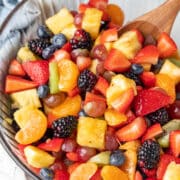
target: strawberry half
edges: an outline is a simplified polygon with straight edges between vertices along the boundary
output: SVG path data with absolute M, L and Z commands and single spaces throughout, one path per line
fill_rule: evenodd
M 159 52 L 156 46 L 152 45 L 147 45 L 149 46 L 145 46 L 144 48 L 140 50 L 132 61 L 134 63 L 140 63 L 138 64 L 144 63 L 153 64 L 157 64 L 159 56 Z
M 108 2 L 108 0 L 89 0 L 88 5 L 89 5 L 96 8 L 101 10 L 105 10 L 107 6 Z
M 78 56 L 76 60 L 76 63 L 80 71 L 82 71 L 86 69 L 90 66 L 92 61 L 91 62 L 91 58 L 83 56 Z
M 36 60 L 38 61 L 28 61 L 24 63 L 23 62 L 23 67 L 26 72 L 31 79 L 35 82 L 39 84 L 37 85 L 42 85 L 46 83 L 48 81 L 49 77 L 49 65 L 48 61 L 40 60 Z
M 178 157 L 180 153 L 180 130 L 175 130 L 177 131 L 172 131 L 170 134 L 170 148 L 172 152 L 175 157 Z
M 100 37 L 100 41 L 102 45 L 103 44 L 106 42 L 112 42 L 117 40 L 118 38 L 118 32 L 117 28 L 113 28 L 103 31 Z
M 138 95 L 135 98 L 134 102 L 134 106 L 135 112 L 137 116 L 143 116 L 155 111 L 170 104 L 171 100 L 171 97 L 166 94 L 165 93 L 155 89 L 146 89 L 139 91 Z
M 64 170 L 56 170 L 55 173 L 54 179 L 52 180 L 69 180 L 69 176 L 70 176 L 68 172 Z
M 156 83 L 156 77 L 154 73 L 153 72 L 149 72 L 148 70 L 148 72 L 144 71 L 140 76 L 141 79 L 144 85 L 149 88 L 152 87 L 154 87 Z
M 158 39 L 157 47 L 160 53 L 160 57 L 164 58 L 168 57 L 172 55 L 177 51 L 177 47 L 174 41 L 173 40 L 167 33 L 163 32 L 163 34 L 162 32 Z
M 106 99 L 103 97 L 99 95 L 94 94 L 89 92 L 87 92 L 86 95 L 85 99 L 84 104 L 88 104 L 86 103 L 94 101 L 96 102 L 100 101 L 101 102 L 106 102 Z
M 143 178 L 140 172 L 138 171 L 136 171 L 135 175 L 135 179 L 133 180 L 143 180 Z

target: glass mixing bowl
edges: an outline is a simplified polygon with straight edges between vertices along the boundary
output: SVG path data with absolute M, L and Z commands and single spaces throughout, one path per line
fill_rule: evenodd
M 11 105 L 8 96 L 3 93 L 3 88 L 4 80 L 7 70 L 9 64 L 9 60 L 14 58 L 20 46 L 26 42 L 29 38 L 33 37 L 38 24 L 42 24 L 45 19 L 50 16 L 57 12 L 60 8 L 64 6 L 70 9 L 76 9 L 81 1 L 79 0 L 63 0 L 59 1 L 53 0 L 24 0 L 11 12 L 4 22 L 0 30 L 0 47 L 0 141 L 4 148 L 12 159 L 16 162 L 17 165 L 21 167 L 24 171 L 34 179 L 40 179 L 40 177 L 34 172 L 33 168 L 28 165 L 26 161 L 22 156 L 17 146 L 17 144 L 14 138 L 15 132 L 11 126 L 3 119 L 10 117 L 11 112 L 10 107 Z M 158 2 L 148 0 L 145 3 L 144 0 L 135 1 L 131 0 L 126 1 L 122 0 L 112 0 L 111 3 L 118 3 L 125 11 L 126 22 L 131 20 L 149 10 L 159 5 L 166 0 L 158 0 Z M 180 17 L 178 16 L 172 31 L 172 35 L 180 48 L 180 37 L 178 40 L 178 31 L 180 28 Z M 8 46 L 3 49 L 3 57 L 2 54 L 2 46 Z M 24 16 L 27 19 L 23 19 Z M 20 19 L 19 17 L 23 15 Z

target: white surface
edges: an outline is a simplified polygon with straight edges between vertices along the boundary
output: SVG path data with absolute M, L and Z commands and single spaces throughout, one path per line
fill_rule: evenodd
M 166 1 L 164 0 L 113 0 L 109 2 L 117 3 L 121 6 L 125 13 L 125 20 L 126 22 L 132 20 L 142 14 L 156 7 Z M 8 156 L 7 154 L 0 145 L 0 180 L 24 180 L 26 179 L 24 174 Z M 180 30 L 180 14 L 179 14 L 176 20 L 174 27 L 173 26 L 172 36 L 175 40 L 179 47 L 180 49 L 180 37 L 178 37 L 179 35 L 178 30 Z

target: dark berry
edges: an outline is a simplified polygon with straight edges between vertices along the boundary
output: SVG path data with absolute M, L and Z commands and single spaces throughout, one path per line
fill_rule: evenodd
M 151 71 L 155 73 L 155 74 L 159 73 L 160 70 L 164 62 L 164 60 L 160 59 L 159 59 L 157 64 L 151 66 Z
M 48 139 L 52 139 L 53 137 L 53 130 L 49 128 L 48 127 L 44 135 L 40 140 L 40 142 L 44 142 Z
M 49 46 L 43 50 L 42 55 L 43 59 L 49 59 L 58 48 L 58 47 L 54 45 L 51 45 Z
M 46 39 L 50 39 L 52 37 L 52 33 L 48 28 L 48 27 L 44 25 L 40 25 L 37 30 L 37 34 L 39 38 Z
M 30 41 L 29 40 L 28 45 L 29 49 L 33 52 L 39 56 L 43 56 L 42 55 L 43 50 L 49 46 L 50 46 L 50 42 L 46 40 L 42 39 L 34 39 Z
M 176 100 L 180 100 L 180 93 L 178 93 L 180 92 L 176 93 Z
M 76 49 L 80 48 L 82 49 L 86 49 L 90 50 L 92 46 L 92 40 L 90 34 L 82 29 L 79 29 L 78 31 L 77 29 L 73 37 L 70 41 L 70 42 L 72 49 Z
M 121 166 L 123 163 L 124 165 L 125 159 L 124 153 L 120 150 L 115 150 L 114 152 L 113 150 L 110 156 L 110 164 L 116 166 Z
M 108 29 L 108 25 L 110 21 L 101 21 L 100 30 L 100 31 Z
M 42 168 L 40 171 L 40 176 L 42 179 L 43 180 L 53 180 L 54 174 L 53 170 L 46 168 Z
M 166 124 L 169 120 L 168 110 L 167 112 L 166 108 L 160 108 L 160 109 L 147 115 L 147 117 L 150 121 L 150 122 L 154 124 L 155 123 L 160 123 L 162 125 Z
M 131 69 L 132 72 L 137 75 L 141 74 L 144 70 L 142 65 L 138 64 L 132 64 Z
M 72 132 L 76 129 L 77 125 L 77 118 L 74 116 L 66 116 L 68 117 L 64 117 L 60 118 L 53 122 L 52 127 L 54 133 L 54 137 L 58 137 L 63 138 L 71 136 Z
M 15 120 L 13 120 L 11 125 L 15 132 L 19 131 L 20 129 L 19 125 L 17 124 Z
M 84 112 L 83 108 L 79 113 L 79 117 L 86 117 L 88 115 Z
M 64 34 L 60 33 L 61 34 L 58 34 L 54 36 L 53 36 L 52 40 L 52 44 L 58 47 L 59 48 L 63 47 L 64 44 L 66 44 L 67 40 L 66 36 Z
M 144 142 L 140 147 L 138 151 L 138 163 L 139 167 L 148 169 L 152 169 L 157 167 L 160 157 L 160 145 L 155 141 L 150 139 L 145 141 Z
M 87 91 L 91 91 L 94 87 L 97 81 L 97 78 L 95 74 L 89 70 L 87 69 L 85 69 L 85 70 L 81 72 L 79 77 L 78 80 L 78 87 L 79 87 L 81 91 L 85 92 Z
M 38 87 L 37 91 L 39 98 L 45 98 L 49 93 L 49 86 L 45 85 L 42 85 Z
M 142 84 L 140 77 L 138 75 L 131 71 L 127 71 L 129 72 L 125 72 L 124 74 L 126 77 L 131 79 L 135 81 L 136 85 L 137 85 L 141 86 Z

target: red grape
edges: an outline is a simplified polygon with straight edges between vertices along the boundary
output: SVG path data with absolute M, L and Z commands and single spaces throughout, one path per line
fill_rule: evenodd
M 77 144 L 75 140 L 70 138 L 69 138 L 65 140 L 62 146 L 62 150 L 66 152 L 72 152 L 76 150 L 77 146 Z
M 105 137 L 105 149 L 110 151 L 118 149 L 119 145 L 117 141 L 115 136 L 111 133 L 107 133 Z
M 92 50 L 91 53 L 92 57 L 98 59 L 98 60 L 103 61 L 107 58 L 108 52 L 106 48 L 103 44 L 98 44 L 100 45 L 96 45 Z
M 77 28 L 81 28 L 81 26 L 83 18 L 83 14 L 81 12 L 80 14 L 76 14 L 74 18 L 74 23 Z
M 177 100 L 170 106 L 168 112 L 169 110 L 169 114 L 172 119 L 180 119 L 180 100 Z
M 104 64 L 102 61 L 98 63 L 96 67 L 96 74 L 97 76 L 102 75 L 103 75 L 105 71 Z
M 60 161 L 55 161 L 55 163 L 51 166 L 49 167 L 54 171 L 61 170 L 65 169 L 65 165 Z

